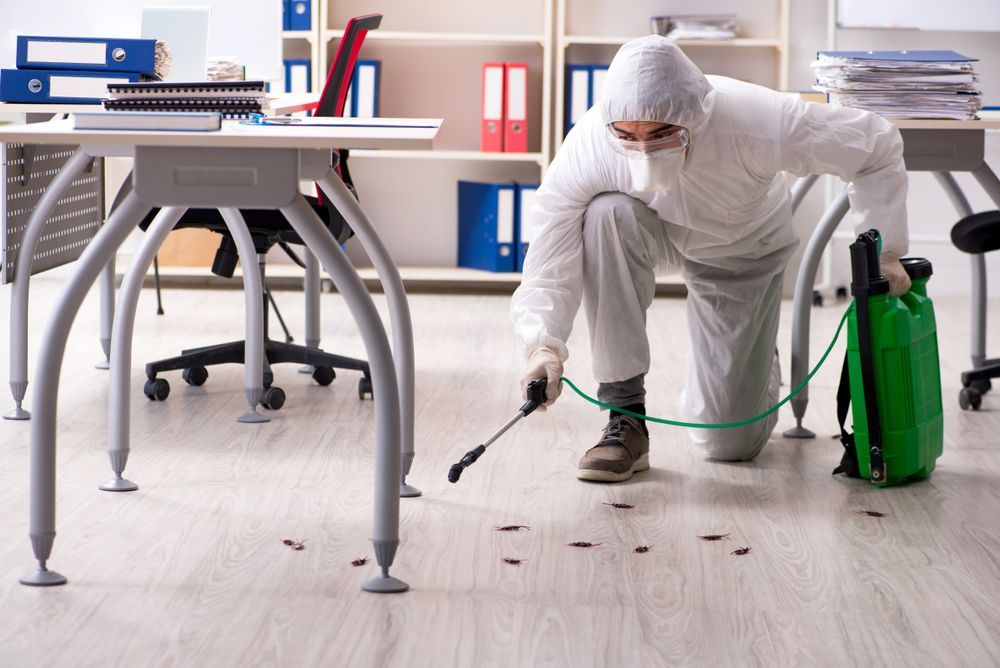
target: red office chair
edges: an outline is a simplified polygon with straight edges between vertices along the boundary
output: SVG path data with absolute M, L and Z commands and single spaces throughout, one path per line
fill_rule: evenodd
M 260 404 L 271 409 L 279 409 L 285 402 L 284 392 L 273 384 L 272 364 L 289 363 L 312 365 L 314 380 L 321 385 L 329 385 L 335 378 L 335 369 L 352 369 L 364 373 L 359 385 L 359 396 L 371 395 L 371 380 L 368 362 L 329 353 L 317 349 L 271 340 L 268 335 L 268 303 L 271 298 L 265 285 L 264 304 L 264 330 L 265 340 L 264 391 Z M 169 393 L 169 383 L 156 375 L 163 371 L 183 369 L 182 377 L 190 385 L 201 386 L 209 377 L 206 367 L 219 364 L 244 362 L 245 342 L 243 340 L 183 351 L 181 355 L 147 364 L 144 392 L 151 400 L 165 400 Z M 373 14 L 352 18 L 347 24 L 314 115 L 319 116 L 342 116 L 350 82 L 361 46 L 368 31 L 379 28 L 382 15 Z M 298 265 L 305 266 L 287 244 L 303 244 L 281 212 L 276 210 L 241 210 L 253 240 L 262 277 L 265 271 L 265 254 L 274 245 L 281 246 Z M 189 209 L 175 227 L 208 229 L 221 235 L 222 239 L 211 272 L 224 277 L 232 277 L 238 260 L 238 251 L 219 212 L 214 209 Z M 331 203 L 320 198 L 306 197 L 308 201 L 340 244 L 346 242 L 353 234 L 343 217 Z M 351 191 L 355 192 L 348 168 L 348 150 L 339 150 L 337 172 Z M 142 223 L 141 228 L 146 230 L 158 210 L 154 209 Z M 253 261 L 243 263 L 243 267 L 253 267 Z

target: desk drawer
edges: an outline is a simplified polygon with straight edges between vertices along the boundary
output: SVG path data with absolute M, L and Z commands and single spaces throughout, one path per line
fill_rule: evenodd
M 216 208 L 224 207 L 273 209 L 290 204 L 298 191 L 298 151 L 285 149 L 201 149 L 162 147 L 137 147 L 135 155 L 134 184 L 136 193 L 143 202 L 153 206 L 174 206 Z

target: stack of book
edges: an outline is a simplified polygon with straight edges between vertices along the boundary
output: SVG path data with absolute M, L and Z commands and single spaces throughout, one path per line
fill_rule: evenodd
M 246 119 L 252 113 L 267 113 L 264 81 L 207 81 L 203 82 L 145 82 L 108 84 L 108 96 L 103 102 L 104 108 L 110 111 L 208 112 L 219 112 L 224 119 Z
M 977 60 L 952 51 L 845 51 L 841 52 L 820 52 L 812 64 L 816 77 L 815 89 L 827 93 L 830 103 L 868 110 L 890 118 L 908 118 L 974 120 L 982 104 L 978 76 L 972 64 Z

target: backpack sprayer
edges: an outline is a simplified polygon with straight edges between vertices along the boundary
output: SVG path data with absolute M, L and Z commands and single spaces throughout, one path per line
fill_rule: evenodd
M 933 306 L 925 287 L 933 271 L 929 261 L 915 257 L 900 260 L 911 280 L 911 290 L 901 297 L 889 297 L 889 283 L 879 272 L 880 237 L 877 230 L 870 230 L 851 245 L 853 304 L 846 310 L 826 351 L 802 382 L 773 407 L 750 419 L 727 423 L 693 423 L 642 415 L 601 402 L 580 390 L 568 377 L 561 378 L 577 395 L 597 406 L 651 422 L 689 428 L 726 429 L 744 426 L 765 418 L 793 398 L 810 381 L 829 356 L 846 321 L 848 325 L 848 344 L 838 396 L 837 410 L 845 452 L 835 472 L 868 479 L 879 487 L 928 477 L 943 449 L 943 424 L 939 362 Z M 448 480 L 456 484 L 465 468 L 477 461 L 491 444 L 545 401 L 546 378 L 529 382 L 525 402 L 515 415 L 485 442 L 469 452 L 449 470 Z M 848 406 L 852 406 L 855 434 L 848 434 L 844 427 Z

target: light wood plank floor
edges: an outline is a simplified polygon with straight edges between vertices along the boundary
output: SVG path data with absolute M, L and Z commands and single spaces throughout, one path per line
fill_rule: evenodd
M 206 386 L 192 389 L 171 373 L 172 393 L 166 403 L 148 403 L 140 393 L 142 363 L 192 346 L 242 337 L 242 297 L 234 291 L 166 291 L 166 317 L 155 317 L 152 292 L 144 291 L 136 331 L 132 457 L 126 474 L 141 486 L 135 494 L 105 494 L 96 487 L 106 476 L 106 373 L 92 369 L 98 355 L 96 297 L 85 302 L 67 354 L 60 397 L 58 535 L 50 565 L 70 578 L 67 587 L 45 590 L 20 587 L 16 578 L 32 564 L 26 524 L 28 423 L 0 422 L 0 666 L 364 666 L 998 665 L 1000 656 L 1000 395 L 988 397 L 983 411 L 963 414 L 957 407 L 958 373 L 968 365 L 968 302 L 939 301 L 946 424 L 946 452 L 929 482 L 884 490 L 829 474 L 840 457 L 833 404 L 840 359 L 821 371 L 813 385 L 807 422 L 821 437 L 801 443 L 776 436 L 753 464 L 707 463 L 678 430 L 652 426 L 652 470 L 619 487 L 581 483 L 573 475 L 576 460 L 598 435 L 603 416 L 579 399 L 565 396 L 553 411 L 521 422 L 454 486 L 446 482 L 447 467 L 511 416 L 520 403 L 515 388 L 519 371 L 504 297 L 414 296 L 412 302 L 418 355 L 417 458 L 410 480 L 426 494 L 402 502 L 403 540 L 394 572 L 413 586 L 404 596 L 376 596 L 358 590 L 375 567 L 352 568 L 351 559 L 369 554 L 373 405 L 356 399 L 356 374 L 345 372 L 327 389 L 285 366 L 276 373 L 289 401 L 268 425 L 235 424 L 244 404 L 241 367 L 214 369 Z M 677 392 L 688 347 L 683 300 L 657 299 L 648 320 L 655 347 L 648 408 L 656 415 L 677 415 Z M 339 296 L 323 295 L 323 344 L 345 354 L 364 354 Z M 32 295 L 33 369 L 38 338 L 61 283 L 43 278 Z M 592 391 L 586 328 L 579 320 L 566 373 Z M 814 311 L 813 350 L 827 343 L 843 307 Z M 295 332 L 302 332 L 302 294 L 285 292 L 276 296 Z M 991 303 L 991 352 L 1000 353 L 1000 302 Z M 779 349 L 787 364 L 791 304 L 784 303 Z M 700 543 L 695 534 L 731 532 L 735 542 Z M 531 531 L 495 533 L 498 524 L 530 524 Z M 305 540 L 306 550 L 294 552 L 280 542 L 284 537 Z M 590 550 L 565 547 L 571 540 L 604 543 Z M 635 510 L 617 510 L 601 504 L 614 501 L 634 503 Z M 858 514 L 865 507 L 889 513 L 881 520 Z M 777 433 L 792 424 L 791 411 L 783 410 Z M 738 558 L 729 551 L 746 544 L 753 552 Z M 502 556 L 524 559 L 520 567 L 503 564 Z

